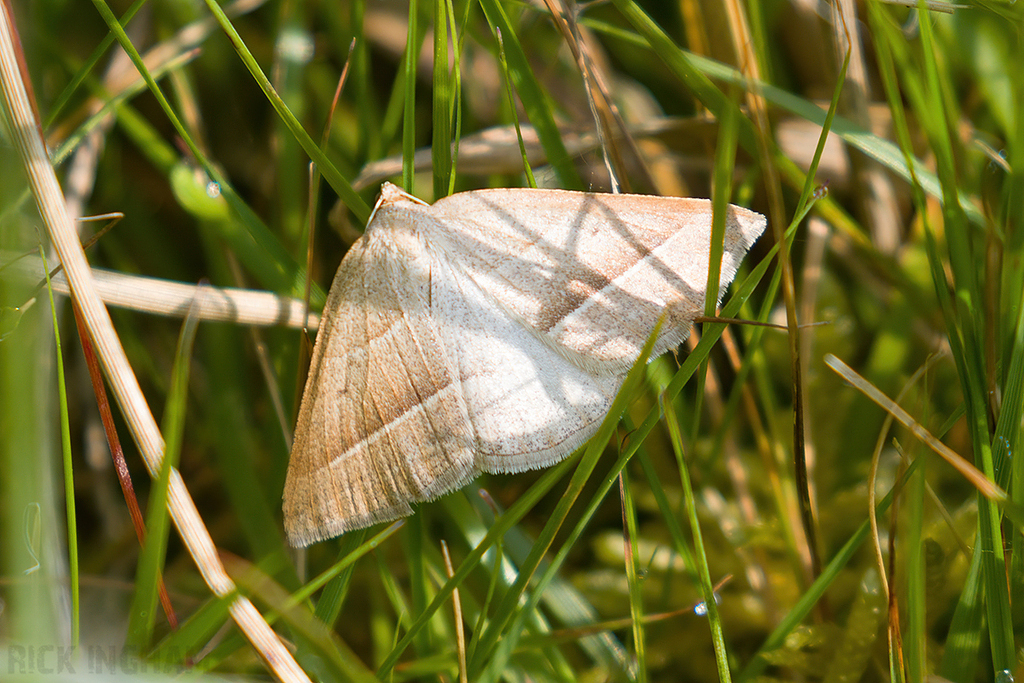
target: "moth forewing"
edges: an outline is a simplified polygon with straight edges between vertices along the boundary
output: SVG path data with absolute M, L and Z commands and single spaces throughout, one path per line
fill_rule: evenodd
M 346 255 L 332 285 L 321 324 L 300 409 L 284 494 L 285 526 L 292 544 L 302 545 L 411 513 L 410 502 L 426 501 L 466 484 L 479 474 L 474 465 L 473 440 L 452 356 L 429 309 L 429 269 L 407 267 L 423 259 L 414 241 L 400 235 L 395 242 L 380 234 L 363 236 Z
M 655 348 L 655 356 L 681 343 L 695 318 L 703 314 L 711 234 L 711 204 L 707 200 L 634 195 L 593 194 L 555 190 L 518 190 L 498 189 L 461 193 L 440 200 L 429 209 L 444 227 L 444 234 L 435 236 L 460 254 L 452 262 L 537 334 L 560 346 L 576 363 L 592 372 L 625 372 L 632 364 L 658 317 L 667 313 L 666 325 Z M 743 256 L 764 228 L 764 217 L 745 209 L 732 206 L 727 218 L 719 297 L 732 278 Z

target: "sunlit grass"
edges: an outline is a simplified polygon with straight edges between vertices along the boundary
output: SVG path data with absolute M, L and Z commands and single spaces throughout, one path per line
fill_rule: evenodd
M 586 6 L 559 28 L 546 4 L 415 2 L 243 3 L 146 4 L 112 43 L 133 44 L 150 80 L 143 89 L 126 58 L 95 52 L 124 6 L 73 2 L 41 11 L 26 2 L 15 14 L 51 150 L 75 139 L 59 169 L 67 193 L 93 213 L 121 211 L 126 217 L 87 254 L 93 266 L 188 282 L 269 290 L 303 299 L 317 312 L 340 258 L 362 228 L 380 182 L 359 176 L 369 164 L 388 164 L 391 179 L 425 200 L 482 186 L 542 186 L 608 191 L 613 175 L 633 192 L 702 196 L 749 205 L 771 220 L 723 302 L 722 316 L 787 324 L 777 242 L 787 230 L 795 285 L 791 315 L 803 326 L 796 346 L 778 329 L 705 323 L 685 351 L 641 367 L 623 400 L 622 416 L 583 453 L 546 471 L 482 478 L 476 486 L 424 506 L 400 528 L 357 531 L 296 554 L 285 545 L 279 504 L 310 332 L 201 322 L 188 359 L 176 352 L 181 321 L 115 309 L 114 324 L 153 411 L 181 430 L 179 469 L 235 583 L 287 642 L 300 667 L 320 680 L 454 680 L 458 676 L 457 623 L 464 624 L 468 680 L 919 680 L 930 674 L 961 682 L 1017 674 L 1024 578 L 1024 543 L 1006 505 L 1020 505 L 1024 468 L 1018 459 L 1024 403 L 1024 59 L 1019 2 L 928 14 L 872 0 L 861 7 L 865 72 L 855 60 L 844 79 L 829 23 L 793 4 L 759 5 L 743 21 L 718 6 L 620 1 Z M 16 267 L 16 257 L 36 251 L 41 225 L 11 146 L 0 152 L 4 184 L 0 232 L 0 557 L 0 672 L 32 645 L 71 644 L 68 524 L 59 468 L 59 407 L 48 305 Z M 140 549 L 105 449 L 69 306 L 57 298 L 69 392 L 81 591 L 81 649 L 134 646 L 151 663 L 228 674 L 265 675 L 265 668 L 172 530 L 164 547 Z M 828 353 L 842 360 L 1011 497 L 1007 504 L 988 498 L 823 362 Z M 794 473 L 794 413 L 804 426 L 815 544 L 801 523 L 801 487 Z M 127 425 L 117 424 L 141 505 L 156 495 Z M 160 564 L 181 627 L 172 632 L 155 599 Z M 878 564 L 868 523 L 870 487 L 877 494 Z M 814 175 L 807 177 L 824 126 L 833 132 Z M 799 367 L 805 404 L 795 409 L 792 377 Z M 350 67 L 337 108 L 330 107 L 344 65 Z M 500 142 L 476 137 L 490 127 L 506 127 Z M 322 180 L 309 191 L 309 158 Z M 186 391 L 174 371 L 191 366 Z M 451 612 L 457 589 L 462 620 Z

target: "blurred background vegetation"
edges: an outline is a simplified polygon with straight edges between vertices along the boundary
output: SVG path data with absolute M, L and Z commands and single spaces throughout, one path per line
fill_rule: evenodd
M 563 522 L 561 504 L 577 459 L 548 472 L 484 477 L 464 491 L 431 503 L 369 548 L 379 527 L 294 552 L 285 545 L 279 508 L 290 439 L 313 330 L 202 321 L 194 342 L 186 393 L 172 389 L 182 319 L 112 307 L 114 324 L 155 416 L 184 409 L 179 469 L 233 578 L 284 638 L 304 670 L 320 680 L 457 680 L 461 651 L 470 681 L 738 680 L 1014 680 L 1024 625 L 1024 551 L 1015 503 L 996 504 L 824 362 L 833 353 L 1019 502 L 1024 289 L 1024 96 L 1023 3 L 988 1 L 910 7 L 880 2 L 569 2 L 235 0 L 218 19 L 203 1 L 95 2 L 13 2 L 13 15 L 47 142 L 72 207 L 83 215 L 124 214 L 86 253 L 94 268 L 306 298 L 315 313 L 346 248 L 357 238 L 382 181 L 390 178 L 426 201 L 467 188 L 525 186 L 524 153 L 541 186 L 609 192 L 612 167 L 624 191 L 721 198 L 766 213 L 770 227 L 753 249 L 731 291 L 761 264 L 768 270 L 736 317 L 803 324 L 798 344 L 786 332 L 733 324 L 713 350 L 652 361 L 618 428 Z M 178 626 L 139 607 L 156 576 L 144 561 L 111 461 L 70 308 L 57 297 L 68 403 L 60 407 L 49 299 L 20 264 L 48 243 L 13 145 L 1 149 L 0 300 L 1 672 L 24 673 L 24 644 L 68 646 L 79 636 L 82 657 L 131 644 L 155 671 L 185 668 L 263 678 L 268 670 L 232 624 L 225 602 L 214 598 L 175 533 L 169 535 L 162 575 Z M 181 125 L 176 125 L 111 35 L 106 18 L 128 13 L 125 30 Z M 69 549 L 60 442 L 60 414 L 68 416 L 78 547 Z M 142 510 L 155 491 L 116 405 L 115 421 Z M 519 502 L 522 520 L 480 547 L 498 512 Z M 287 596 L 332 567 L 325 587 L 290 603 Z M 643 441 L 632 431 L 663 404 L 669 410 Z M 882 504 L 875 538 L 868 528 L 870 490 Z M 786 272 L 773 249 L 792 222 Z M 716 610 L 705 603 L 701 569 L 716 589 Z M 813 535 L 806 535 L 799 502 L 810 500 Z M 324 152 L 311 188 L 310 143 Z M 793 472 L 801 451 L 810 475 L 805 487 Z M 458 573 L 448 589 L 442 541 Z M 451 586 L 457 585 L 462 625 L 453 617 Z M 135 297 L 154 297 L 142 283 L 127 281 Z M 103 224 L 82 222 L 83 242 Z M 693 374 L 678 396 L 663 393 Z M 812 210 L 798 213 L 815 187 Z

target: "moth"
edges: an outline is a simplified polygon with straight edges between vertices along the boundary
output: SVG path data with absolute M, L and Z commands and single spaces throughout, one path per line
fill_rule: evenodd
M 684 341 L 695 318 L 704 314 L 713 213 L 709 200 L 532 189 L 491 189 L 457 193 L 429 205 L 386 182 L 364 233 L 344 257 L 328 295 L 301 404 L 283 497 L 285 526 L 291 544 L 302 546 L 352 530 L 412 514 L 412 503 L 428 501 L 465 486 L 482 473 L 509 473 L 544 467 L 560 461 L 595 433 L 628 371 L 663 313 L 666 318 L 652 358 Z M 763 215 L 732 205 L 728 210 L 717 302 L 732 279 L 741 260 L 767 224 Z

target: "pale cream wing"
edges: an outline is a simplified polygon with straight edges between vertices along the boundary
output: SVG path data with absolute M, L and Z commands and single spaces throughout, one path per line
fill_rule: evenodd
M 633 362 L 662 313 L 668 317 L 653 354 L 657 355 L 679 344 L 687 335 L 693 319 L 703 314 L 711 238 L 711 207 L 707 200 L 634 195 L 595 194 L 553 190 L 498 189 L 461 193 L 438 201 L 428 209 L 442 228 L 427 238 L 429 242 L 448 240 L 453 263 L 520 321 L 583 368 L 596 373 L 623 373 Z M 765 228 L 765 217 L 740 207 L 729 207 L 717 303 L 748 249 Z
M 545 467 L 561 460 L 594 434 L 609 408 L 622 380 L 622 375 L 595 375 L 567 359 L 526 327 L 454 263 L 463 255 L 445 252 L 433 259 L 431 282 L 432 309 L 447 347 L 452 349 L 457 359 L 463 396 L 474 431 L 477 468 L 489 472 L 512 472 Z M 427 238 L 428 250 L 437 245 Z
M 340 267 L 329 294 L 299 414 L 284 492 L 285 527 L 293 545 L 305 545 L 354 529 L 408 515 L 411 502 L 428 500 L 464 485 L 480 474 L 474 462 L 474 443 L 457 367 L 448 347 L 450 337 L 442 335 L 429 310 L 429 272 L 415 267 L 417 262 L 387 245 L 387 234 L 376 240 L 369 234 L 354 245 Z

